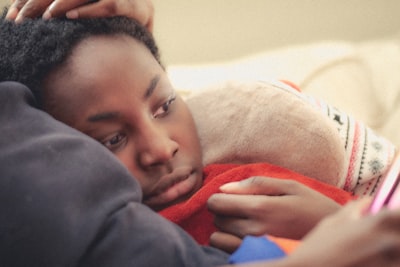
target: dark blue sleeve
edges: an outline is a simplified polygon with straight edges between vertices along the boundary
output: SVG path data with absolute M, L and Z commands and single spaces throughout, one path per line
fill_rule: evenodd
M 199 246 L 185 233 L 175 225 L 162 218 L 141 203 L 141 192 L 138 184 L 128 172 L 112 154 L 92 139 L 53 119 L 47 114 L 34 107 L 34 100 L 29 90 L 20 84 L 4 81 L 0 86 L 0 226 L 0 265 L 9 267 L 18 266 L 60 267 L 65 266 L 119 266 L 173 267 L 186 266 L 214 266 L 227 263 L 227 255 L 215 249 Z

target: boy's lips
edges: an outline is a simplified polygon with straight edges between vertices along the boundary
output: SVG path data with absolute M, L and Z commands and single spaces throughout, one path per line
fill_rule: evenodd
M 182 169 L 176 170 L 172 173 L 164 176 L 160 179 L 160 183 L 158 187 L 149 194 L 148 194 L 144 200 L 144 204 L 151 206 L 157 206 L 164 205 L 168 203 L 172 202 L 184 196 L 193 191 L 197 183 L 196 173 L 191 170 L 185 169 L 187 170 Z

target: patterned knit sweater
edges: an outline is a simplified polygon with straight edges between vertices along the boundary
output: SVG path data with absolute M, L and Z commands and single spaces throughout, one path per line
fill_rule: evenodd
M 339 186 L 345 190 L 354 193 L 355 195 L 362 196 L 375 195 L 377 187 L 381 184 L 384 175 L 393 161 L 396 151 L 396 147 L 389 141 L 376 133 L 362 122 L 356 119 L 350 115 L 331 106 L 322 100 L 305 95 L 308 101 L 331 119 L 335 124 L 346 151 L 347 174 L 340 181 Z

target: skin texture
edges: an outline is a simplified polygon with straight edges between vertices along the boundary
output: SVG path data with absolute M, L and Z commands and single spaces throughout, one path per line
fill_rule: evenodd
M 26 18 L 33 18 L 41 16 L 46 19 L 65 16 L 71 19 L 100 17 L 125 16 L 135 19 L 145 26 L 151 32 L 153 28 L 154 6 L 150 0 L 102 0 L 94 2 L 89 2 L 86 0 L 13 0 L 11 5 L 7 14 L 7 19 L 14 20 L 21 23 Z
M 188 198 L 202 186 L 202 166 L 200 145 L 193 119 L 185 103 L 174 91 L 169 82 L 163 69 L 146 47 L 131 37 L 119 35 L 117 36 L 101 36 L 89 37 L 77 45 L 65 64 L 53 71 L 46 79 L 44 94 L 45 103 L 44 109 L 57 119 L 96 139 L 114 153 L 119 159 L 139 181 L 143 189 L 144 203 L 156 210 Z

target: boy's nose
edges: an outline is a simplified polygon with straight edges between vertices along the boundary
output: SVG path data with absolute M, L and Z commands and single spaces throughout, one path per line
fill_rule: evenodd
M 164 164 L 172 159 L 178 150 L 178 144 L 173 140 L 169 136 L 166 132 L 156 128 L 151 131 L 146 131 L 144 136 L 139 140 L 141 149 L 139 156 L 139 160 L 141 165 L 145 167 L 149 167 Z

